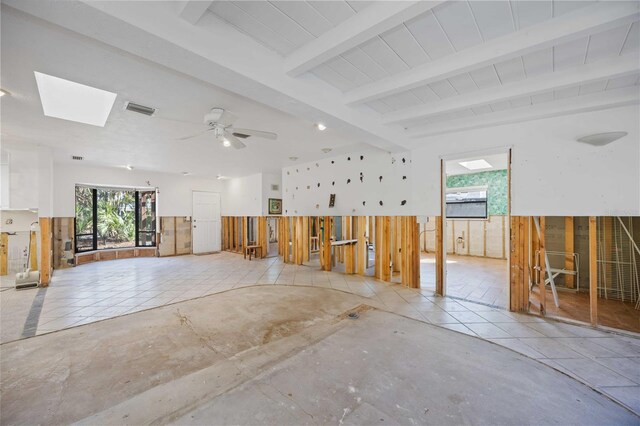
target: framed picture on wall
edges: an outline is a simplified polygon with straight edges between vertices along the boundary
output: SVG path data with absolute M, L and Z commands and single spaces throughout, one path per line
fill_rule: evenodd
M 278 215 L 282 214 L 282 199 L 269 198 L 268 200 L 269 212 L 270 215 Z

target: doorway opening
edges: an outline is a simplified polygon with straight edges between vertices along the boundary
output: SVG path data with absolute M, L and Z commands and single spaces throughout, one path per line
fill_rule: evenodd
M 446 266 L 445 294 L 448 296 L 480 303 L 501 308 L 509 308 L 509 268 L 508 263 L 509 235 L 510 188 L 509 179 L 509 152 L 479 155 L 443 161 L 444 204 L 442 209 L 445 221 L 444 244 L 446 248 L 445 256 Z M 434 226 L 425 229 L 428 254 L 423 254 L 421 266 L 435 268 L 435 249 Z M 433 276 L 433 272 L 425 271 L 425 277 Z M 433 247 L 428 245 L 433 240 Z

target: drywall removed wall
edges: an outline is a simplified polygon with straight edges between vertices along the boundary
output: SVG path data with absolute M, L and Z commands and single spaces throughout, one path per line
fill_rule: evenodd
M 134 170 L 130 171 L 126 169 L 55 163 L 54 168 L 53 203 L 53 217 L 75 217 L 75 184 L 107 185 L 142 188 L 158 188 L 157 216 L 192 216 L 192 191 L 199 191 L 222 192 L 222 184 L 219 180 L 172 174 Z
M 414 204 L 411 210 L 418 215 L 440 215 L 440 158 L 452 159 L 491 152 L 505 152 L 512 147 L 511 184 L 511 214 L 526 216 L 538 215 L 581 216 L 640 215 L 640 112 L 638 105 L 612 109 L 441 135 L 420 140 L 420 146 L 412 151 L 413 191 Z M 629 135 L 603 147 L 597 147 L 577 142 L 576 137 L 609 131 L 627 131 Z
M 7 239 L 8 243 L 7 252 L 7 260 L 8 274 L 24 271 L 27 266 L 27 262 L 30 242 L 31 224 L 38 221 L 38 213 L 31 211 L 20 211 L 0 211 L 0 232 L 7 233 Z M 36 230 L 35 239 L 39 246 L 40 234 Z M 38 265 L 40 264 L 39 253 L 39 249 L 34 255 L 38 260 Z
M 347 154 L 284 168 L 282 176 L 283 188 L 283 214 L 291 216 L 305 215 L 314 216 L 322 215 L 338 216 L 369 215 L 413 215 L 411 195 L 412 160 L 409 152 L 391 154 L 386 152 L 369 150 Z M 335 205 L 330 207 L 330 196 L 335 193 Z

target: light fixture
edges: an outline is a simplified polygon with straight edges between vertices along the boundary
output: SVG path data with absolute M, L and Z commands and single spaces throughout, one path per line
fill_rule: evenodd
M 181 175 L 186 176 L 191 175 L 191 173 L 186 171 L 181 173 L 183 174 Z
M 292 156 L 288 158 L 290 159 L 288 160 L 294 161 L 298 160 L 298 157 Z
M 219 180 L 225 179 L 225 177 L 223 175 L 219 174 L 218 174 L 216 178 Z
M 492 166 L 487 161 L 483 159 L 478 159 L 480 160 L 465 161 L 457 163 L 469 170 L 477 170 L 491 168 Z
M 125 168 L 130 171 L 134 169 L 134 167 L 130 165 L 126 165 Z
M 98 126 L 104 127 L 117 95 L 114 93 L 88 86 L 82 84 L 34 71 L 35 77 L 45 117 L 46 116 Z
M 321 123 L 317 123 L 316 126 L 317 129 L 321 131 L 327 130 L 325 129 L 327 128 L 325 124 Z
M 5 95 L 10 96 L 10 93 L 7 91 L 3 89 L 0 89 L 0 97 L 5 96 Z
M 618 131 L 616 132 L 610 132 L 588 135 L 577 139 L 577 141 L 595 146 L 603 146 L 613 142 L 629 134 L 628 132 L 622 131 Z
M 328 153 L 332 151 L 332 148 L 322 148 L 321 151 L 326 154 L 327 153 Z
M 229 140 L 225 138 L 223 138 L 222 141 L 223 146 L 227 148 L 231 146 L 231 144 Z

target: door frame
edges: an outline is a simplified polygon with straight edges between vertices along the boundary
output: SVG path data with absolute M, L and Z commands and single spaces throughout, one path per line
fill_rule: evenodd
M 192 190 L 191 205 L 192 209 L 191 214 L 191 224 L 190 228 L 191 234 L 191 254 L 196 254 L 194 251 L 194 234 L 193 230 L 194 224 L 193 208 L 194 200 L 194 193 L 201 193 L 218 194 L 220 203 L 219 221 L 220 225 L 220 233 L 219 237 L 220 245 L 220 250 L 216 250 L 209 252 L 197 253 L 200 254 L 217 253 L 222 251 L 222 197 L 220 192 L 214 191 L 196 190 Z
M 507 219 L 509 234 L 509 241 L 511 234 L 511 212 L 512 186 L 511 182 L 512 174 L 512 161 L 513 145 L 496 147 L 479 150 L 469 151 L 450 154 L 440 156 L 440 209 L 442 224 L 442 237 L 439 242 L 436 238 L 436 244 L 439 244 L 442 255 L 442 259 L 440 265 L 436 264 L 436 269 L 439 269 L 442 276 L 442 296 L 446 296 L 447 292 L 447 255 L 446 202 L 446 162 L 468 157 L 502 154 L 506 154 L 508 158 L 507 165 Z M 505 254 L 508 267 L 507 295 L 509 302 L 511 299 L 511 289 L 510 280 L 511 274 L 510 249 L 507 249 Z

